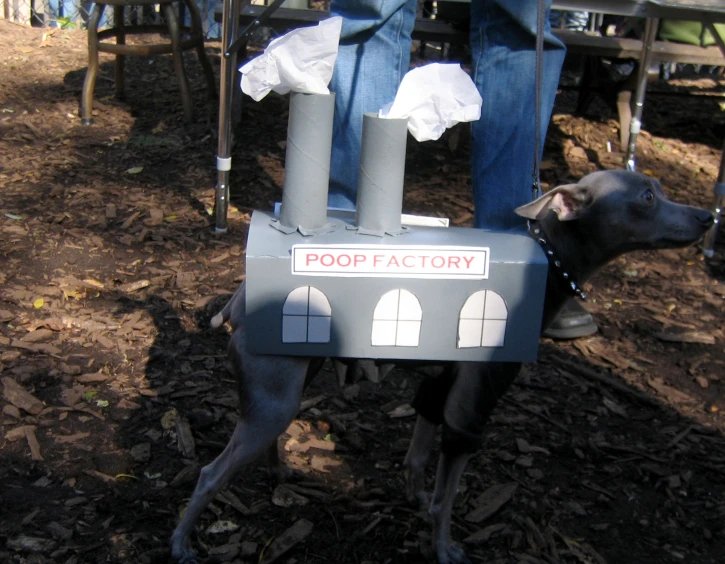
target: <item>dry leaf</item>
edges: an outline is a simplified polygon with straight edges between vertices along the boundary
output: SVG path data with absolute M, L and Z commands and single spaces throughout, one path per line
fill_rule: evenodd
M 265 549 L 260 557 L 260 564 L 270 564 L 283 555 L 293 547 L 307 537 L 313 531 L 313 524 L 309 521 L 305 519 L 300 519 L 295 524 L 280 535 Z
M 44 409 L 45 405 L 38 399 L 27 391 L 19 384 L 9 377 L 2 377 L 3 389 L 3 395 L 7 401 L 19 408 L 33 415 L 37 415 Z
M 477 523 L 482 522 L 494 514 L 506 503 L 510 500 L 518 487 L 517 483 L 514 482 L 510 483 L 492 486 L 479 496 L 475 501 L 477 508 L 470 512 L 465 517 L 466 521 Z

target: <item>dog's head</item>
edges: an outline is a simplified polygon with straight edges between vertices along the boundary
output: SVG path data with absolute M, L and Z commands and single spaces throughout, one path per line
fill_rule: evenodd
M 595 172 L 584 177 L 578 183 L 557 187 L 531 203 L 517 209 L 516 213 L 520 216 L 550 224 L 571 222 L 581 236 L 606 249 L 608 255 L 616 255 L 633 250 L 644 249 L 684 247 L 698 241 L 713 224 L 713 213 L 707 210 L 670 201 L 665 197 L 658 181 L 644 174 L 620 170 Z

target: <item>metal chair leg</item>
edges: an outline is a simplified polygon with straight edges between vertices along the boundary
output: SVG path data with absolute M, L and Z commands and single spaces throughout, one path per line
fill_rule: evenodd
M 94 4 L 88 24 L 88 53 L 89 51 L 88 67 L 84 82 L 81 100 L 81 116 L 83 125 L 88 125 L 92 124 L 92 112 L 93 94 L 99 66 L 98 33 L 98 26 L 102 12 L 105 6 L 98 4 Z
M 181 42 L 179 22 L 173 7 L 169 2 L 162 5 L 167 22 L 172 46 L 172 56 L 181 94 L 185 119 L 188 123 L 193 121 L 193 106 L 188 81 L 184 70 L 183 59 L 183 51 Z
M 198 40 L 196 43 L 196 49 L 198 57 L 203 69 L 207 83 L 207 89 L 209 100 L 213 101 L 216 100 L 216 81 L 212 67 L 204 49 L 204 34 L 199 11 L 196 3 L 192 0 L 183 0 L 184 4 L 189 10 L 191 21 L 191 29 L 192 37 L 198 36 Z
M 114 70 L 116 97 L 121 100 L 125 99 L 125 55 L 119 54 L 116 55 Z M 114 6 L 114 29 L 116 32 L 116 43 L 119 45 L 125 45 L 126 40 L 124 14 L 124 6 Z

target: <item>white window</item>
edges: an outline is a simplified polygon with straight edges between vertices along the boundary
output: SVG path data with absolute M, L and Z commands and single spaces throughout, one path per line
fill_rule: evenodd
M 407 290 L 397 289 L 383 295 L 374 310 L 371 341 L 372 346 L 388 346 L 417 347 L 419 343 L 419 338 L 422 319 L 422 309 L 416 296 Z
M 328 343 L 330 339 L 331 317 L 331 307 L 329 301 L 323 292 L 316 288 L 307 286 L 297 288 L 290 292 L 283 307 L 282 343 Z
M 492 290 L 482 290 L 471 295 L 467 300 L 461 310 L 458 328 L 458 348 L 489 347 L 503 347 L 505 335 L 507 318 L 507 308 L 502 296 Z

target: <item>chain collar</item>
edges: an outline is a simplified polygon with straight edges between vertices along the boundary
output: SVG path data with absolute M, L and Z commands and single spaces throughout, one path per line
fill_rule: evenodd
M 563 267 L 561 261 L 557 256 L 553 247 L 546 238 L 542 230 L 539 226 L 537 222 L 527 221 L 528 233 L 539 243 L 543 250 L 549 263 L 556 271 L 560 277 L 564 280 L 565 284 L 573 294 L 583 300 L 587 300 L 587 295 L 582 288 Z

